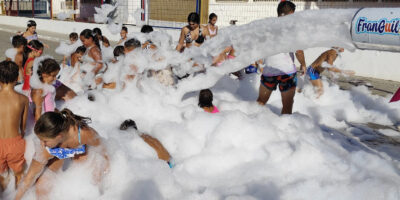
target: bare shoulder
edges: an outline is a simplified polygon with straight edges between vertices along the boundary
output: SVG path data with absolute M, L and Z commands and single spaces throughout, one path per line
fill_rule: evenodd
M 28 96 L 27 98 L 25 95 L 18 93 L 17 94 L 20 100 L 23 104 L 28 104 L 29 102 Z
M 81 129 L 81 140 L 82 144 L 86 144 L 90 146 L 98 146 L 100 143 L 100 137 L 95 129 L 94 129 L 90 127 L 86 127 Z

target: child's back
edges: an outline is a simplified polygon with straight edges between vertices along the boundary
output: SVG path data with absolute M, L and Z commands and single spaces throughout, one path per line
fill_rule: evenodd
M 0 139 L 17 137 L 21 135 L 25 125 L 26 117 L 24 117 L 28 110 L 28 98 L 25 96 L 16 92 L 12 88 L 12 90 L 5 87 L 4 89 L 2 84 L 2 88 L 0 91 L 0 102 L 2 102 L 0 105 L 0 115 L 2 119 L 0 122 Z
M 15 183 L 18 184 L 23 172 L 23 166 L 25 162 L 24 156 L 25 148 L 25 142 L 23 136 L 25 129 L 28 110 L 28 98 L 21 94 L 18 93 L 13 89 L 17 81 L 19 72 L 18 66 L 13 61 L 4 61 L 0 63 L 0 116 L 1 117 L 0 124 L 0 174 L 2 174 L 10 168 L 11 168 L 14 173 L 16 179 Z M 0 192 L 2 186 L 6 185 L 0 178 Z

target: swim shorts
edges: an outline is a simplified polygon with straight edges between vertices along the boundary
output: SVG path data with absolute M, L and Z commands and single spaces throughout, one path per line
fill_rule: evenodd
M 279 85 L 279 90 L 282 92 L 284 92 L 292 88 L 297 86 L 297 78 L 296 73 L 292 73 L 294 74 L 281 75 L 277 76 L 266 76 L 262 75 L 261 78 L 261 84 L 270 90 L 276 90 L 278 83 Z
M 309 80 L 315 80 L 320 79 L 320 73 L 315 69 L 310 66 L 307 68 L 307 74 L 309 78 Z
M 4 172 L 9 168 L 10 168 L 15 172 L 20 172 L 23 170 L 23 166 L 25 162 L 24 154 L 25 152 L 25 140 L 20 136 L 12 138 L 0 139 L 0 174 Z

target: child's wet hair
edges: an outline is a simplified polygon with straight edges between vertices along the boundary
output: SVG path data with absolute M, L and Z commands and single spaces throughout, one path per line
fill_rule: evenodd
M 101 38 L 104 40 L 102 40 L 103 44 L 108 44 L 109 47 L 110 45 L 110 44 L 109 40 L 105 37 Z
M 44 46 L 43 45 L 40 41 L 36 40 L 34 40 L 30 41 L 24 48 L 23 57 L 23 66 L 24 66 L 28 58 L 30 52 L 31 53 L 35 48 L 35 50 L 39 50 L 43 49 Z
M 295 12 L 295 8 L 296 8 L 295 4 L 289 1 L 282 1 L 278 4 L 277 11 L 278 16 L 286 15 L 292 12 Z
M 80 46 L 76 49 L 74 53 L 79 53 L 77 54 L 84 53 L 86 52 L 86 47 L 83 45 L 81 46 Z
M 53 72 L 61 70 L 59 65 L 55 60 L 51 58 L 48 58 L 40 62 L 37 72 L 41 81 L 43 81 L 42 74 L 51 74 Z
M 141 46 L 141 45 L 140 41 L 134 38 L 132 38 L 128 40 L 124 43 L 124 47 L 127 48 L 132 48 L 132 47 L 136 48 L 140 48 Z
M 118 57 L 122 55 L 124 55 L 124 46 L 118 45 L 120 46 L 116 46 L 113 51 L 114 57 Z
M 217 15 L 215 13 L 211 13 L 209 16 L 209 21 L 210 23 L 213 18 L 217 18 Z
M 153 32 L 153 30 L 152 26 L 148 25 L 143 25 L 141 29 L 141 33 L 148 33 Z
M 29 20 L 27 23 L 27 27 L 29 28 L 33 26 L 37 26 L 36 22 L 33 20 Z
M 193 12 L 189 14 L 187 19 L 188 23 L 192 22 L 198 24 L 200 24 L 200 17 L 198 13 L 194 12 Z
M 6 84 L 12 83 L 17 81 L 18 79 L 19 72 L 19 68 L 17 64 L 15 62 L 11 61 L 2 61 L 4 62 L 0 62 L 0 82 Z
M 78 34 L 75 32 L 73 32 L 69 34 L 69 38 L 73 40 L 73 41 L 77 41 L 78 39 Z
M 126 130 L 130 128 L 131 127 L 135 129 L 136 130 L 138 130 L 137 126 L 135 122 L 136 121 L 130 120 L 132 119 L 129 119 L 125 120 L 122 124 L 121 122 L 120 129 L 121 130 Z
M 50 138 L 54 138 L 63 132 L 68 131 L 70 126 L 77 126 L 83 128 L 88 127 L 88 125 L 92 120 L 89 118 L 76 115 L 68 109 L 64 109 L 60 112 L 47 112 L 42 115 L 36 123 L 34 129 L 35 134 L 42 137 Z
M 198 106 L 202 108 L 205 107 L 213 107 L 212 100 L 213 102 L 213 92 L 212 94 L 211 90 L 207 89 L 204 89 L 200 91 L 199 96 L 199 101 Z
M 14 36 L 13 36 L 12 40 L 12 44 L 14 48 L 18 48 L 22 46 L 26 46 L 27 45 L 27 41 L 26 38 L 25 38 L 21 35 L 16 35 Z
M 94 43 L 95 43 L 97 47 L 101 49 L 100 44 L 98 38 L 94 32 L 93 34 L 93 31 L 89 29 L 84 29 L 80 34 L 80 36 L 82 36 L 87 39 L 92 38 Z
M 122 26 L 121 30 L 126 31 L 124 32 L 128 33 L 128 28 L 126 26 Z

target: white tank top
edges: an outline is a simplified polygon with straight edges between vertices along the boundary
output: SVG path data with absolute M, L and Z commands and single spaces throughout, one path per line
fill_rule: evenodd
M 294 58 L 293 53 L 281 53 L 269 57 L 264 59 L 263 74 L 265 76 L 276 76 L 290 74 L 296 73 L 297 71 L 296 67 L 294 63 Z

